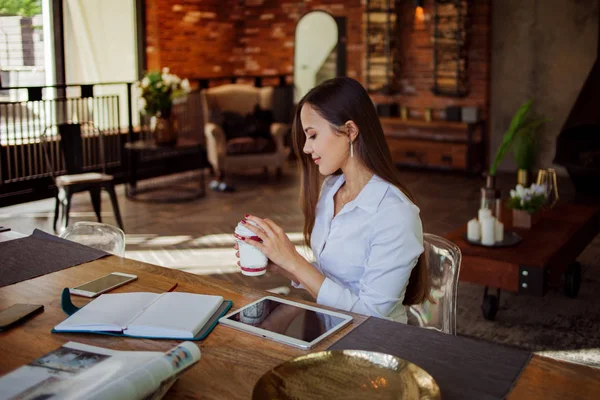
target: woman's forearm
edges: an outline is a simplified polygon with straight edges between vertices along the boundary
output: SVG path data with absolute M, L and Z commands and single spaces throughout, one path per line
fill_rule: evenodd
M 316 268 L 303 257 L 299 255 L 299 257 L 292 263 L 291 263 L 284 268 L 295 277 L 294 281 L 301 283 L 309 292 L 312 295 L 316 298 L 322 285 L 325 280 L 325 276 L 319 272 Z

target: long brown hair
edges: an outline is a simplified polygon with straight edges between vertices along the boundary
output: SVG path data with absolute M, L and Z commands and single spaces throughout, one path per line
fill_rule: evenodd
M 305 219 L 303 232 L 306 245 L 310 246 L 311 234 L 314 226 L 321 182 L 321 177 L 317 167 L 303 151 L 306 139 L 300 116 L 302 106 L 308 104 L 334 127 L 342 127 L 348 121 L 353 121 L 360 131 L 354 142 L 354 153 L 358 160 L 372 172 L 384 180 L 397 187 L 414 203 L 414 198 L 400 181 L 397 170 L 392 160 L 391 154 L 386 142 L 383 131 L 372 101 L 366 91 L 359 82 L 347 77 L 338 77 L 323 82 L 308 92 L 301 100 L 296 108 L 293 126 L 293 139 L 295 152 L 300 161 L 301 181 L 300 203 Z M 429 299 L 429 289 L 428 272 L 423 253 L 411 273 L 403 303 L 407 305 L 421 303 Z M 342 172 L 337 170 L 336 175 Z M 340 132 L 340 128 L 335 128 Z

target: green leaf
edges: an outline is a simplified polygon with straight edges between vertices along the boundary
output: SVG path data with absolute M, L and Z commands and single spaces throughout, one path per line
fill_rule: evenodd
M 512 120 L 508 129 L 504 134 L 502 142 L 497 151 L 489 172 L 492 177 L 496 175 L 498 165 L 500 164 L 506 154 L 510 149 L 516 135 L 523 125 L 531 109 L 533 100 L 531 99 L 518 109 Z

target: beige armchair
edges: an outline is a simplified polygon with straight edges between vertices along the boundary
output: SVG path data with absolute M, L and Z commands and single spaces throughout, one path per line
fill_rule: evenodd
M 251 114 L 258 104 L 262 110 L 273 110 L 273 87 L 258 88 L 253 86 L 240 84 L 227 84 L 220 86 L 203 90 L 204 99 L 203 104 L 204 120 L 208 121 L 205 126 L 206 143 L 208 160 L 219 180 L 223 179 L 225 173 L 233 170 L 261 168 L 268 173 L 270 169 L 275 169 L 277 176 L 281 175 L 285 162 L 290 152 L 290 148 L 284 146 L 284 136 L 289 129 L 289 125 L 275 122 L 270 125 L 270 134 L 274 144 L 260 152 L 254 151 L 232 151 L 232 140 L 227 139 L 223 127 L 213 121 L 214 110 L 220 113 L 227 112 L 233 112 L 243 115 Z M 239 138 L 233 140 L 239 142 Z M 251 142 L 251 138 L 246 139 Z

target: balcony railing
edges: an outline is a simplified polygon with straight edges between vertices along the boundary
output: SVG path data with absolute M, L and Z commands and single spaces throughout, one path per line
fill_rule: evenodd
M 0 87 L 0 91 L 10 94 L 10 101 L 0 101 L 0 206 L 52 196 L 54 192 L 50 172 L 45 161 L 40 137 L 46 130 L 53 169 L 59 173 L 65 172 L 60 152 L 60 139 L 54 125 L 65 122 L 90 122 L 103 132 L 107 173 L 113 174 L 117 182 L 126 182 L 128 175 L 129 158 L 124 148 L 125 142 L 149 137 L 148 119 L 140 114 L 138 106 L 139 90 L 133 82 L 111 82 L 109 83 L 54 85 L 31 87 Z M 175 105 L 174 111 L 177 115 L 179 135 L 183 137 L 195 136 L 200 140 L 204 139 L 202 113 L 203 105 L 199 90 L 194 90 L 182 103 Z M 290 75 L 259 77 L 231 77 L 197 78 L 192 80 L 200 88 L 231 82 L 278 86 L 288 84 Z M 96 170 L 100 168 L 95 155 L 99 147 L 98 137 L 92 132 L 83 130 L 83 139 L 86 170 Z M 143 175 L 144 161 L 150 176 L 161 175 L 161 170 L 157 166 L 157 161 L 152 155 L 142 156 L 140 168 Z

